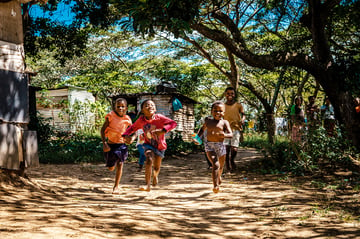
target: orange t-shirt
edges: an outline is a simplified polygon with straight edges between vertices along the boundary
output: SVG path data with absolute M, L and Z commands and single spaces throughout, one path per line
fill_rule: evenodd
M 356 106 L 355 109 L 357 113 L 360 113 L 360 105 L 358 106 Z
M 242 125 L 241 121 L 242 117 L 242 114 L 244 114 L 244 110 L 242 104 L 236 102 L 235 104 L 229 105 L 225 103 L 225 108 L 224 119 L 228 121 L 232 130 L 237 130 L 241 131 L 242 129 Z
M 112 111 L 106 115 L 104 119 L 108 119 L 110 125 L 106 128 L 105 133 L 105 137 L 107 137 L 109 141 L 109 143 L 125 143 L 125 141 L 122 135 L 126 130 L 132 123 L 131 118 L 127 115 L 125 115 L 121 117 L 117 115 L 114 111 Z

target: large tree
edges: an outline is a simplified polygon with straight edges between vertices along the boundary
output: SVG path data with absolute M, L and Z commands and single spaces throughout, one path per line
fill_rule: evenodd
M 120 12 L 129 16 L 127 23 L 134 31 L 149 34 L 159 31 L 168 31 L 181 38 L 191 40 L 197 40 L 193 36 L 199 35 L 222 45 L 227 53 L 230 67 L 227 71 L 232 85 L 237 87 L 241 79 L 237 69 L 236 61 L 240 59 L 250 66 L 271 70 L 281 67 L 288 66 L 302 69 L 311 74 L 321 86 L 329 97 L 335 109 L 336 117 L 344 128 L 353 144 L 360 150 L 360 123 L 353 104 L 353 97 L 360 94 L 359 72 L 360 74 L 359 51 L 360 2 L 351 0 L 329 0 L 325 1 L 317 0 L 257 0 L 242 1 L 192 0 L 177 1 L 173 0 L 136 1 L 113 0 L 114 6 L 118 8 Z M 270 34 L 276 38 L 276 44 L 272 45 L 271 42 L 253 42 L 253 34 L 248 34 L 249 30 L 256 35 Z

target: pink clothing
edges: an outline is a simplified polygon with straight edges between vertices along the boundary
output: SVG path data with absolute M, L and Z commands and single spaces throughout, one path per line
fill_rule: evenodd
M 148 144 L 159 150 L 166 150 L 167 146 L 165 139 L 165 134 L 158 136 L 156 134 L 152 133 L 153 130 L 158 129 L 165 129 L 166 132 L 168 132 L 175 128 L 178 124 L 173 120 L 163 115 L 159 114 L 154 114 L 152 118 L 153 119 L 148 120 L 143 116 L 142 116 L 123 133 L 123 136 L 127 136 L 132 134 L 134 133 L 139 129 L 143 129 L 145 138 L 145 144 Z
M 109 125 L 105 130 L 105 135 L 111 143 L 124 143 L 125 141 L 122 135 L 126 130 L 132 123 L 131 118 L 127 115 L 125 115 L 121 117 L 117 115 L 114 111 L 112 111 L 106 115 L 104 119 L 108 119 L 109 123 Z

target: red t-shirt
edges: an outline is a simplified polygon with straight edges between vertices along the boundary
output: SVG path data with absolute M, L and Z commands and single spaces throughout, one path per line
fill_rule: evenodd
M 173 120 L 163 115 L 159 114 L 154 114 L 152 118 L 153 119 L 148 120 L 144 117 L 146 116 L 141 116 L 136 122 L 129 127 L 123 135 L 124 136 L 130 135 L 134 133 L 139 129 L 143 129 L 145 138 L 145 144 L 148 144 L 159 150 L 166 150 L 167 146 L 165 139 L 165 134 L 158 136 L 156 134 L 152 133 L 153 130 L 158 129 L 165 129 L 167 133 L 168 132 L 175 128 L 178 124 Z

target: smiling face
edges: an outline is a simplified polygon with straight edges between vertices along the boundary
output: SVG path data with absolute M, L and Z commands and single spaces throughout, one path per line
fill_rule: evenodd
M 225 109 L 225 105 L 222 103 L 216 103 L 212 106 L 211 113 L 212 115 L 215 120 L 219 120 L 223 118 L 224 117 Z
M 142 105 L 142 112 L 147 119 L 150 119 L 156 112 L 156 108 L 155 104 L 152 100 L 149 100 L 145 101 Z
M 128 108 L 127 106 L 127 102 L 124 100 L 117 100 L 115 103 L 114 107 L 114 111 L 120 116 L 124 116 L 126 113 Z
M 227 102 L 231 102 L 235 101 L 236 94 L 234 90 L 230 89 L 228 90 L 226 90 L 225 95 Z

